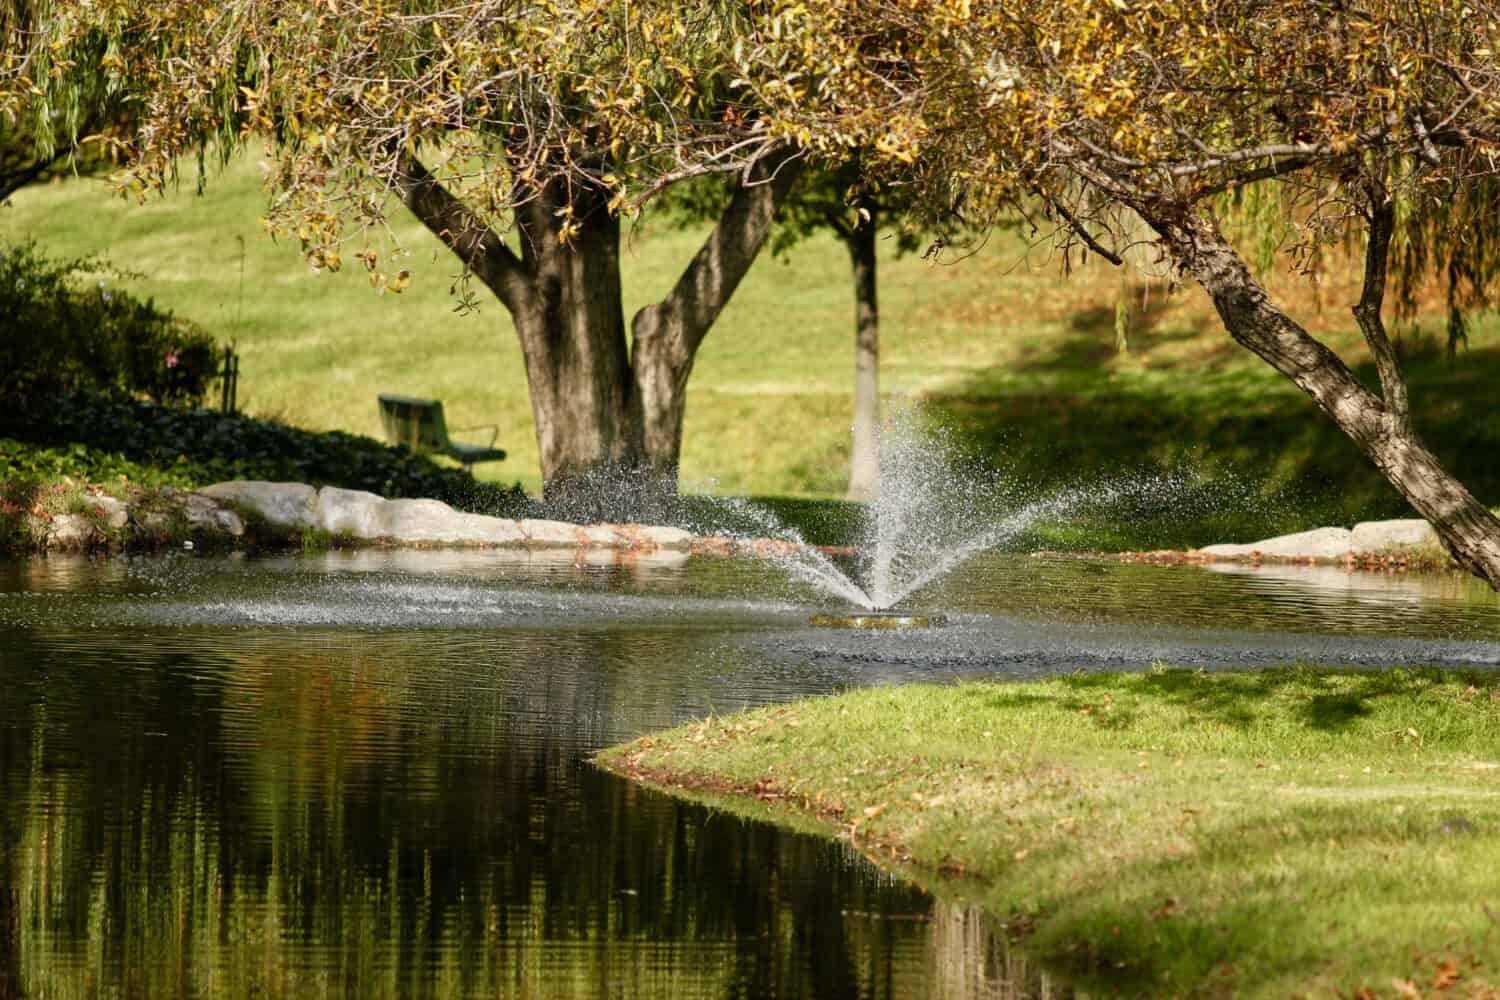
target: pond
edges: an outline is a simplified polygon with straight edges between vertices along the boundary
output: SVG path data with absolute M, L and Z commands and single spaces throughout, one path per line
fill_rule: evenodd
M 1021 677 L 1072 669 L 1137 669 L 1159 660 L 1211 668 L 1293 661 L 1357 664 L 1500 664 L 1500 600 L 1461 577 L 1381 577 L 1312 569 L 1213 570 L 995 555 L 979 558 L 913 603 L 949 614 L 948 627 L 906 634 L 867 634 L 808 627 L 813 597 L 754 560 L 698 558 L 620 566 L 493 552 L 366 551 L 274 559 L 191 556 L 97 560 L 55 557 L 0 565 L 0 997 L 173 996 L 861 997 L 1019 996 L 1053 988 L 1007 951 L 992 922 L 883 873 L 840 843 L 777 831 L 644 791 L 594 769 L 588 758 L 601 747 L 686 720 L 853 686 L 966 676 Z

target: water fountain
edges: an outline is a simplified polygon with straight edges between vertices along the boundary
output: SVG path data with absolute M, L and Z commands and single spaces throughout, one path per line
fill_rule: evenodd
M 1007 544 L 1040 524 L 1145 493 L 1164 494 L 1181 485 L 1174 477 L 1161 475 L 1106 480 L 1037 495 L 1022 478 L 999 467 L 961 460 L 946 429 L 929 427 L 919 411 L 905 411 L 888 418 L 882 426 L 879 498 L 868 507 L 852 547 L 858 562 L 849 569 L 756 505 L 728 500 L 726 507 L 750 526 L 741 532 L 771 538 L 782 544 L 752 549 L 756 554 L 776 564 L 790 577 L 850 607 L 811 615 L 812 625 L 845 628 L 917 628 L 944 624 L 945 616 L 902 607 L 902 603 L 981 552 Z

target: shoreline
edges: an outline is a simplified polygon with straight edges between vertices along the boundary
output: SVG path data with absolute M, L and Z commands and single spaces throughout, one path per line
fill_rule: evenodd
M 1080 988 L 1107 994 L 1242 996 L 1399 996 L 1408 983 L 1425 995 L 1435 975 L 1462 996 L 1496 996 L 1500 986 L 1483 960 L 1500 934 L 1500 871 L 1482 861 L 1500 849 L 1500 677 L 1455 671 L 1342 672 L 1281 668 L 1209 675 L 1167 669 L 1128 675 L 1076 675 L 1037 681 L 873 688 L 707 719 L 604 750 L 595 761 L 608 772 L 729 814 L 845 841 L 877 865 L 918 882 L 938 896 L 975 903 L 1008 928 L 1023 954 Z M 1348 725 L 1330 729 L 1309 723 L 1307 705 L 1349 705 Z
M 641 554 L 660 552 L 713 556 L 764 556 L 796 550 L 800 543 L 776 539 L 696 535 L 678 527 L 629 523 L 580 524 L 544 519 L 495 517 L 464 512 L 433 499 L 387 499 L 370 492 L 289 482 L 229 481 L 194 490 L 127 488 L 124 500 L 99 486 L 65 479 L 20 502 L 0 497 L 0 553 L 15 555 L 51 552 L 146 552 L 178 547 L 235 550 L 360 547 L 573 549 Z M 1322 528 L 1245 544 L 1222 544 L 1187 550 L 1095 551 L 1036 551 L 1032 557 L 1116 561 L 1155 565 L 1247 564 L 1337 566 L 1351 572 L 1403 573 L 1452 571 L 1457 568 L 1425 520 L 1405 519 L 1358 523 L 1352 529 Z M 827 555 L 857 555 L 856 545 L 807 545 Z
M 286 482 L 228 481 L 195 490 L 130 490 L 125 500 L 105 492 L 100 486 L 67 482 L 49 488 L 53 494 L 24 507 L 7 500 L 0 509 L 13 525 L 4 538 L 12 552 L 137 552 L 179 547 L 227 551 L 294 548 L 311 549 L 358 547 L 541 549 L 603 550 L 638 556 L 661 552 L 687 555 L 694 536 L 680 528 L 635 524 L 579 524 L 541 519 L 496 517 L 464 512 L 434 499 L 387 499 L 370 492 Z

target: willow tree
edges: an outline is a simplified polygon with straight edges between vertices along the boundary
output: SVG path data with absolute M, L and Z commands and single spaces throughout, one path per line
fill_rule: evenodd
M 25 185 L 59 176 L 97 172 L 113 165 L 114 141 L 129 131 L 129 106 L 101 72 L 72 73 L 68 86 L 57 96 L 61 99 L 9 107 L 9 113 L 0 113 L 0 204 Z M 27 40 L 41 36 L 45 11 L 36 3 L 0 3 L 0 38 L 9 42 L 0 58 L 0 79 L 7 79 L 13 88 L 21 82 L 14 68 L 26 51 Z M 97 66 L 107 51 L 98 47 L 92 52 L 78 53 L 89 66 Z
M 1462 244 L 1461 214 L 1428 211 L 1435 203 L 1462 201 L 1500 171 L 1500 18 L 1493 4 L 1427 0 L 1042 0 L 1022 6 L 1000 0 L 798 0 L 775 0 L 765 16 L 775 26 L 744 51 L 741 69 L 782 127 L 801 130 L 816 148 L 876 148 L 889 168 L 912 170 L 926 179 L 933 205 L 964 196 L 972 213 L 1034 198 L 1067 230 L 1073 245 L 1118 264 L 1129 229 L 1143 220 L 1167 261 L 1208 292 L 1230 337 L 1296 384 L 1333 420 L 1439 534 L 1457 562 L 1500 589 L 1500 521 L 1442 466 L 1413 426 L 1406 384 L 1382 315 L 1393 239 L 1409 212 L 1423 213 L 1445 246 Z M 1365 247 L 1362 289 L 1352 313 L 1375 361 L 1379 385 L 1368 385 L 1273 298 L 1219 225 L 1227 197 L 1252 185 L 1277 185 L 1289 210 L 1293 259 L 1305 261 L 1330 242 L 1356 237 Z
M 131 100 L 137 126 L 124 144 L 128 185 L 145 194 L 169 184 L 185 153 L 215 149 L 222 155 L 252 140 L 269 139 L 275 163 L 268 223 L 273 233 L 294 238 L 313 265 L 334 269 L 357 260 L 377 287 L 398 291 L 409 280 L 386 219 L 399 200 L 459 258 L 466 280 L 454 286 L 467 296 L 476 282 L 508 310 L 524 356 L 548 500 L 601 496 L 594 482 L 675 484 L 688 379 L 697 349 L 757 253 L 801 165 L 794 145 L 755 124 L 726 65 L 741 14 L 735 4 L 682 6 L 658 0 L 428 0 L 305 3 L 282 0 L 226 5 L 177 0 L 138 4 L 51 0 L 40 33 L 12 33 L 0 77 L 0 114 L 43 116 L 83 78 L 102 77 Z M 684 178 L 718 171 L 738 180 L 707 238 L 664 298 L 625 319 L 619 265 L 621 218 L 661 189 Z

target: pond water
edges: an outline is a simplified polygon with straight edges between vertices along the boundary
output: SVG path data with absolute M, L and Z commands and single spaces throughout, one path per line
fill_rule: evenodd
M 1024 677 L 1066 669 L 1137 669 L 1158 660 L 1212 668 L 1278 662 L 1500 665 L 1500 600 L 1461 577 L 1382 577 L 1288 568 L 1230 572 L 996 555 L 980 558 L 913 603 L 949 614 L 949 627 L 900 635 L 818 630 L 805 624 L 816 599 L 752 560 L 697 558 L 617 567 L 502 553 L 370 551 L 287 558 L 41 559 L 0 564 L 0 998 L 323 996 L 380 997 L 912 997 L 1060 995 L 1005 948 L 992 923 L 880 872 L 841 844 L 749 824 L 647 792 L 593 769 L 588 757 L 603 746 L 692 718 L 859 685 L 966 676 Z

